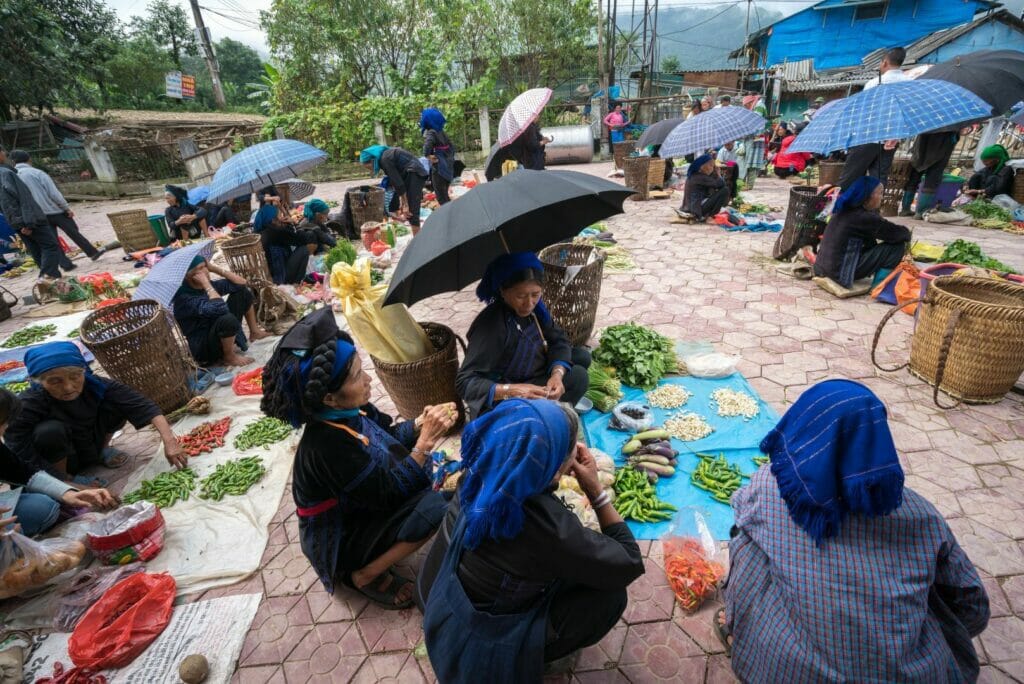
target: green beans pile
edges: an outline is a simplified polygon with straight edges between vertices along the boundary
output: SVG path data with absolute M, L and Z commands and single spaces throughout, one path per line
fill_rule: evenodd
M 226 495 L 243 495 L 265 475 L 266 469 L 261 458 L 257 455 L 229 461 L 216 467 L 215 471 L 201 481 L 199 498 L 207 500 L 221 501 Z
M 185 469 L 160 473 L 151 480 L 143 480 L 140 484 L 139 488 L 123 496 L 122 503 L 131 504 L 143 500 L 151 502 L 160 508 L 169 508 L 177 502 L 186 500 L 195 488 L 197 475 L 190 467 Z
M 239 435 L 235 438 L 233 443 L 236 450 L 243 451 L 253 447 L 262 446 L 266 448 L 270 444 L 275 443 L 287 438 L 292 432 L 292 426 L 280 419 L 269 417 L 263 417 L 247 425 Z
M 7 383 L 2 387 L 16 395 L 27 390 L 30 386 L 30 381 L 18 381 Z
M 14 348 L 36 343 L 40 342 L 56 334 L 57 329 L 55 324 L 48 324 L 44 325 L 34 325 L 23 328 L 15 332 L 0 345 L 4 348 Z
M 748 477 L 740 471 L 739 467 L 728 463 L 723 454 L 713 458 L 710 454 L 696 453 L 700 460 L 697 467 L 691 475 L 691 483 L 700 488 L 708 491 L 715 500 L 722 503 L 728 504 L 733 493 L 740 488 L 743 478 Z
M 623 518 L 631 518 L 640 522 L 659 522 L 671 519 L 673 511 L 678 510 L 674 506 L 657 498 L 654 485 L 650 481 L 646 473 L 629 466 L 616 470 L 614 486 L 616 494 L 614 505 L 616 509 Z

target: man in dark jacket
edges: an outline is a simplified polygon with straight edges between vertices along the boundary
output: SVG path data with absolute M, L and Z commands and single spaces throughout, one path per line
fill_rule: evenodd
M 61 277 L 59 266 L 62 254 L 54 228 L 48 223 L 47 218 L 33 198 L 29 189 L 18 177 L 17 171 L 9 166 L 7 160 L 6 149 L 0 146 L 0 209 L 11 226 L 20 233 L 21 237 L 36 263 L 43 278 L 54 279 Z

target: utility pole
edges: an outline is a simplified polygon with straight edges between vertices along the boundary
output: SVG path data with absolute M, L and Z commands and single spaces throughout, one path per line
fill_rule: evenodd
M 210 74 L 216 107 L 221 110 L 226 108 L 226 101 L 220 80 L 219 65 L 211 43 L 209 34 L 202 17 L 198 0 L 189 0 L 193 14 L 197 32 L 202 48 L 205 61 Z

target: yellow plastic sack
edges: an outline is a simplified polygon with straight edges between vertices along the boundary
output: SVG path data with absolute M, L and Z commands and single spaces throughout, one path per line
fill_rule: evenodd
M 911 246 L 911 254 L 916 260 L 930 262 L 937 261 L 941 256 L 944 250 L 944 246 L 940 244 L 934 244 L 922 241 L 915 241 Z
M 331 272 L 330 285 L 334 294 L 340 301 L 343 313 L 358 345 L 380 360 L 391 363 L 407 363 L 421 359 L 433 351 L 431 344 L 424 331 L 415 321 L 404 304 L 380 306 L 388 288 L 386 284 L 371 285 L 371 264 L 366 258 L 360 258 L 351 266 L 342 262 L 335 264 Z

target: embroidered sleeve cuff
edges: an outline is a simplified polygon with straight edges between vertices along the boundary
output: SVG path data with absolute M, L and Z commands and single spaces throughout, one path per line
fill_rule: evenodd
M 408 446 L 415 443 L 415 421 L 409 420 L 411 421 L 404 421 L 396 425 L 393 430 L 393 435 L 397 441 L 404 445 Z
M 497 383 L 493 383 L 488 392 L 485 408 L 493 407 L 495 398 L 495 394 L 497 389 Z
M 26 490 L 30 492 L 43 494 L 59 501 L 66 492 L 75 488 L 44 471 L 37 471 L 29 480 L 26 486 Z
M 430 476 L 433 465 L 432 459 L 428 459 L 422 467 L 410 456 L 404 459 L 395 466 L 392 472 L 402 492 L 407 495 L 429 487 L 431 482 Z
M 562 361 L 556 361 L 551 364 L 549 370 L 549 374 L 554 371 L 555 367 L 560 367 L 564 368 L 567 373 L 573 367 L 569 363 Z

